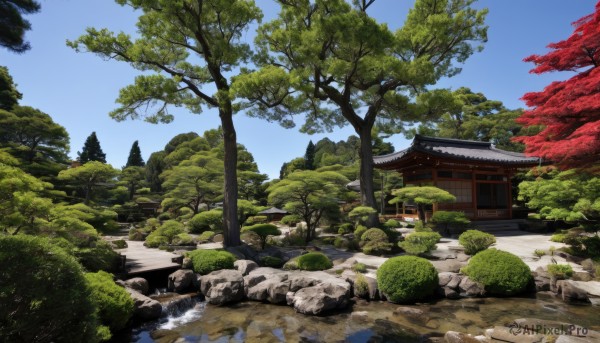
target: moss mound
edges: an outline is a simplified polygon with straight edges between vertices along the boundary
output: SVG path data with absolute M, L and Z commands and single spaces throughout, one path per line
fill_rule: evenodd
M 321 270 L 325 270 L 330 268 L 334 265 L 329 258 L 325 255 L 321 253 L 317 252 L 311 252 L 306 254 L 305 254 L 298 257 L 297 264 L 298 268 L 302 270 L 314 271 Z
M 473 255 L 488 248 L 488 247 L 496 242 L 495 236 L 494 235 L 477 230 L 467 230 L 459 236 L 459 242 L 465 249 L 465 254 Z
M 212 250 L 196 250 L 187 253 L 187 256 L 191 259 L 193 266 L 193 270 L 197 273 L 204 275 L 217 270 L 226 269 L 234 269 L 234 263 L 236 259 L 234 255 L 226 251 Z
M 468 265 L 462 271 L 472 279 L 483 284 L 487 292 L 493 295 L 504 295 L 509 296 L 521 293 L 525 290 L 531 278 L 531 272 L 528 266 L 517 256 L 507 252 L 498 250 L 492 248 L 480 252 L 471 258 Z
M 436 269 L 428 260 L 414 256 L 400 256 L 389 259 L 381 265 L 377 272 L 377 281 L 379 289 L 383 292 L 389 301 L 396 303 L 410 303 L 430 297 L 438 285 L 438 275 Z

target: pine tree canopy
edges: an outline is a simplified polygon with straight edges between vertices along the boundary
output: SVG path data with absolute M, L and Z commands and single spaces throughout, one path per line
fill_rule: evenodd
M 106 156 L 104 152 L 103 152 L 101 148 L 95 132 L 92 132 L 90 136 L 86 140 L 83 147 L 81 152 L 78 152 L 78 155 L 80 163 L 84 164 L 90 161 L 98 161 L 106 164 Z
M 128 158 L 126 165 L 126 167 L 135 166 L 141 167 L 145 166 L 145 163 L 141 155 L 141 153 L 137 139 L 133 144 L 130 150 Z

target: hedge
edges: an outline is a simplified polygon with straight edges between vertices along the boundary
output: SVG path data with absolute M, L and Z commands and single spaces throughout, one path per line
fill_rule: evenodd
M 432 264 L 426 259 L 414 256 L 401 256 L 391 258 L 382 264 L 377 271 L 377 279 L 378 287 L 385 295 L 388 300 L 395 303 L 410 303 L 425 299 L 432 295 L 438 286 L 438 273 Z

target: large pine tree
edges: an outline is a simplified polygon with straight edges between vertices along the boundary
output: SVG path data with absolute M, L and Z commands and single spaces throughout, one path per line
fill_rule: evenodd
M 141 153 L 137 139 L 133 144 L 130 150 L 128 158 L 126 165 L 126 167 L 135 166 L 141 167 L 145 166 L 145 163 L 141 155 Z
M 579 72 L 565 81 L 556 81 L 545 87 L 544 91 L 526 93 L 523 98 L 529 108 L 517 121 L 527 126 L 542 126 L 543 130 L 535 136 L 521 137 L 517 140 L 525 144 L 527 154 L 545 158 L 564 167 L 584 167 L 597 163 L 600 159 L 600 67 L 600 2 L 598 2 L 594 13 L 584 17 L 573 23 L 574 33 L 565 40 L 547 45 L 551 51 L 544 55 L 531 55 L 524 60 L 533 63 L 537 66 L 530 71 L 536 74 L 558 71 Z
M 308 170 L 314 170 L 315 168 L 314 161 L 315 163 L 315 155 L 316 149 L 314 143 L 310 140 L 308 145 L 304 156 L 305 164 L 305 169 Z
M 79 160 L 80 163 L 84 164 L 90 161 L 98 161 L 106 164 L 106 156 L 104 152 L 103 152 L 101 148 L 95 132 L 92 132 L 88 137 L 85 142 L 81 152 L 78 152 Z

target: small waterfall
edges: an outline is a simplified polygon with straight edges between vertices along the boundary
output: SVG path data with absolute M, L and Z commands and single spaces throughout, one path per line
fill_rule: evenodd
M 161 329 L 172 329 L 201 318 L 205 307 L 205 302 L 202 302 L 199 297 L 190 294 L 186 295 L 181 295 L 173 293 L 165 293 L 152 297 L 160 302 L 161 302 L 163 308 L 162 313 L 162 317 L 158 327 Z

